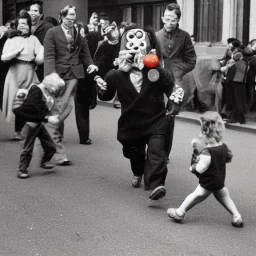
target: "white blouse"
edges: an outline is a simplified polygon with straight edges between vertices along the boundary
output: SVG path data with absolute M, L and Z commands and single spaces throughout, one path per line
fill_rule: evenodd
M 44 59 L 44 48 L 41 44 L 37 37 L 31 35 L 28 37 L 18 36 L 11 38 L 7 39 L 4 46 L 3 51 L 1 58 L 2 61 L 7 61 L 17 57 L 18 60 L 29 61 L 34 61 L 38 65 L 43 63 Z M 22 48 L 24 49 L 22 50 L 19 55 L 19 49 Z

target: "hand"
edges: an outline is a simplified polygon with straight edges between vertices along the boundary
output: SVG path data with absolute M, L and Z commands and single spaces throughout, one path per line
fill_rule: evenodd
M 107 84 L 102 78 L 98 76 L 96 79 L 95 79 L 98 86 L 101 90 L 106 90 L 107 88 Z
M 55 115 L 53 116 L 49 116 L 48 119 L 48 123 L 53 124 L 54 125 L 59 124 L 59 115 Z
M 99 71 L 98 70 L 98 67 L 96 65 L 92 64 L 88 66 L 87 71 L 88 74 L 95 72 Z

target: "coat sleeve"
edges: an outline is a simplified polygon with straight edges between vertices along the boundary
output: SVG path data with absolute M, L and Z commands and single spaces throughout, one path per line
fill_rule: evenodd
M 187 33 L 185 37 L 185 41 L 183 43 L 184 47 L 183 48 L 183 61 L 181 64 L 183 71 L 184 69 L 184 74 L 185 74 L 193 70 L 196 64 L 196 55 L 195 50 L 193 45 L 189 34 Z
M 46 107 L 43 110 L 42 105 L 43 102 L 41 90 L 33 85 L 29 91 L 27 98 L 26 98 L 21 106 L 13 110 L 14 114 L 19 116 L 23 118 L 24 120 L 34 122 L 47 122 L 47 119 L 45 118 L 48 113 Z
M 92 64 L 94 64 L 92 59 L 88 45 L 86 38 L 82 38 L 81 42 L 82 44 L 81 50 L 80 53 L 80 57 L 79 55 L 81 62 L 82 62 L 85 69 L 87 69 L 88 66 Z
M 115 70 L 112 70 L 108 72 L 105 78 L 105 82 L 107 83 L 107 89 L 105 90 L 101 90 L 98 92 L 98 96 L 100 100 L 104 101 L 108 101 L 113 99 L 116 93 L 115 80 L 116 80 L 115 75 Z
M 44 48 L 41 44 L 39 40 L 35 37 L 35 63 L 38 65 L 42 64 L 44 61 Z
M 55 57 L 56 55 L 56 43 L 54 37 L 54 32 L 52 28 L 47 31 L 46 36 L 44 42 L 44 76 L 46 76 L 52 73 L 56 73 Z

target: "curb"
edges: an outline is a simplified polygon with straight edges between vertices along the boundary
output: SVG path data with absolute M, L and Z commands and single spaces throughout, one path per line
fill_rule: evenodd
M 248 122 L 245 124 L 225 124 L 225 126 L 227 129 L 254 134 L 256 134 L 256 123 L 254 122 Z M 195 124 L 200 125 L 200 123 L 199 118 L 202 114 L 191 112 L 181 112 L 177 115 L 176 115 L 175 119 L 184 122 L 191 123 Z M 108 102 L 98 101 L 98 105 L 109 107 L 112 107 L 114 110 L 113 103 L 114 102 Z

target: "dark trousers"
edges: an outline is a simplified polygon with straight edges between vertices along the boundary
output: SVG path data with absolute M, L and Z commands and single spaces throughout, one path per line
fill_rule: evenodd
M 87 85 L 79 83 L 75 97 L 75 114 L 77 127 L 79 135 L 80 143 L 84 143 L 89 139 L 90 125 L 90 107 L 91 103 L 86 86 Z
M 168 124 L 166 129 L 165 140 L 165 148 L 166 156 L 168 159 L 172 148 L 173 138 L 174 132 L 175 120 L 175 116 L 168 115 L 170 116 L 166 117 L 168 118 Z
M 23 118 L 19 116 L 15 116 L 15 132 L 21 132 L 26 122 Z
M 27 124 L 25 126 L 25 138 L 24 143 L 23 150 L 20 156 L 19 168 L 20 172 L 21 170 L 26 171 L 31 161 L 35 140 L 38 137 L 40 141 L 44 151 L 44 154 L 42 158 L 42 163 L 50 161 L 56 151 L 56 147 L 54 142 L 49 134 L 43 124 L 39 124 L 35 127 L 32 127 Z
M 131 166 L 134 176 L 140 176 L 144 174 L 144 182 L 145 190 L 150 190 L 155 188 L 160 185 L 164 185 L 167 173 L 166 156 L 164 147 L 165 143 L 165 135 L 151 135 L 147 140 L 143 141 L 133 141 L 123 142 L 123 153 L 126 158 L 130 159 Z M 145 156 L 146 144 L 147 146 L 147 157 L 145 160 Z

